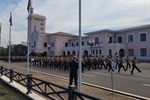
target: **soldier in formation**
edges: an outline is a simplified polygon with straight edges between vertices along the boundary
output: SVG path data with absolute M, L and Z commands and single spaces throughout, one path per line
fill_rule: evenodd
M 118 55 L 116 59 L 115 59 L 111 56 L 104 57 L 103 55 L 99 57 L 94 57 L 90 56 L 86 57 L 82 57 L 82 73 L 87 70 L 106 70 L 111 71 L 109 70 L 115 71 L 117 68 L 119 73 L 121 69 L 124 69 L 124 71 L 129 70 L 131 66 L 130 63 L 132 63 L 132 69 L 131 74 L 133 74 L 134 69 L 136 69 L 140 72 L 141 72 L 136 65 L 137 61 L 135 58 L 131 60 L 131 58 L 130 60 L 128 56 L 126 59 L 121 58 L 123 57 L 118 58 Z M 66 57 L 58 56 L 50 57 L 34 56 L 30 56 L 29 60 L 30 62 L 30 68 L 31 66 L 35 67 L 39 67 L 53 69 L 57 69 L 61 71 L 61 70 L 64 71 L 69 71 L 69 67 L 68 65 L 71 59 L 71 56 Z M 12 64 L 14 62 L 25 62 L 27 61 L 27 57 L 25 56 L 11 56 L 10 60 L 11 60 Z M 8 61 L 8 57 L 6 56 L 2 56 L 1 55 L 0 60 Z M 112 65 L 114 65 L 115 69 L 113 68 L 110 62 L 112 62 L 113 60 L 114 64 Z M 126 69 L 125 67 L 123 63 L 125 62 L 126 64 Z

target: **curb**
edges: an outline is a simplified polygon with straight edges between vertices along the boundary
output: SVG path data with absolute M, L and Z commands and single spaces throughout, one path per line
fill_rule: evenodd
M 27 97 L 31 100 L 47 100 L 42 97 L 36 94 L 32 91 L 33 92 L 27 95 L 26 92 L 26 88 L 25 88 L 16 82 L 14 81 L 10 83 L 9 84 L 9 79 L 5 76 L 0 76 L 0 80 L 1 80 L 8 85 L 13 88 Z M 19 86 L 16 86 L 17 85 Z M 24 90 L 25 90 L 25 91 L 24 92 Z

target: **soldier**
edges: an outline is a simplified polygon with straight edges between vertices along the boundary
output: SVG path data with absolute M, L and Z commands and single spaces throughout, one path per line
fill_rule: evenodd
M 64 71 L 68 71 L 68 62 L 67 58 L 64 58 L 64 63 L 63 61 L 64 65 Z
M 112 70 L 113 71 L 114 71 L 111 64 L 113 60 L 112 56 L 109 56 L 108 60 L 107 64 L 108 62 L 108 69 L 109 67 L 108 71 Z
M 131 73 L 132 75 L 135 68 L 137 69 L 140 74 L 142 71 L 140 71 L 138 67 L 137 68 L 136 63 L 138 63 L 137 59 L 136 58 L 135 56 L 134 59 L 132 59 L 131 63 L 132 61 L 132 68 Z
M 97 65 L 98 63 L 96 58 L 94 56 L 93 61 L 93 69 L 95 69 L 96 71 Z
M 82 73 L 84 73 L 84 70 L 86 65 L 84 60 L 85 58 L 83 56 L 82 61 Z
M 104 56 L 103 55 L 101 59 L 100 57 L 100 67 L 101 65 L 100 69 L 102 69 L 103 66 L 106 70 L 105 62 L 104 64 L 105 60 Z
M 91 60 L 90 57 L 88 57 L 87 62 L 87 66 L 88 70 L 90 70 L 92 66 Z
M 123 68 L 124 70 L 125 71 L 126 71 L 125 67 L 123 65 L 123 59 L 124 58 L 120 57 L 119 62 L 119 66 L 118 73 L 120 73 L 120 69 Z
M 131 68 L 130 65 L 130 61 L 129 56 L 127 56 L 126 61 L 126 69 L 127 71 L 129 66 L 129 70 Z
M 106 64 L 105 68 L 106 70 L 109 66 L 109 56 L 107 54 L 107 57 L 105 59 Z
M 115 68 L 117 69 L 118 65 L 119 67 L 119 62 L 118 55 L 115 60 L 116 64 Z

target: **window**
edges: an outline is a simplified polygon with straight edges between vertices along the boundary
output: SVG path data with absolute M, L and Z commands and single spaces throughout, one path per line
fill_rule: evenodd
M 41 28 L 40 27 L 41 31 L 42 31 L 45 29 Z
M 78 42 L 76 42 L 76 46 L 78 46 Z
M 89 41 L 87 41 L 87 45 L 89 45 Z
M 112 54 L 112 50 L 110 48 L 109 50 L 109 56 L 113 55 Z
M 107 43 L 112 43 L 113 41 L 112 40 L 112 36 L 109 36 L 109 42 Z
M 72 46 L 74 46 L 74 43 L 72 43 Z
M 133 35 L 128 35 L 128 42 L 133 42 Z
M 134 56 L 134 49 L 128 49 L 128 55 L 130 56 Z
M 47 47 L 47 43 L 45 41 L 44 43 L 44 47 Z
M 147 56 L 147 49 L 145 48 L 141 48 L 140 50 L 141 56 L 144 56 L 142 57 Z
M 96 56 L 98 54 L 98 50 L 96 50 Z
M 65 47 L 68 47 L 68 43 L 65 43 Z
M 95 44 L 99 44 L 99 37 L 95 37 Z
M 42 26 L 45 24 L 41 23 L 39 24 Z
M 55 47 L 55 42 L 52 42 L 50 43 L 51 47 Z
M 82 41 L 82 47 L 84 45 L 84 41 Z
M 101 54 L 101 49 L 99 49 L 99 54 Z
M 141 33 L 140 36 L 140 41 L 146 41 L 146 33 Z
M 95 54 L 95 50 L 93 50 L 93 54 Z
M 118 36 L 118 43 L 122 43 L 122 36 Z

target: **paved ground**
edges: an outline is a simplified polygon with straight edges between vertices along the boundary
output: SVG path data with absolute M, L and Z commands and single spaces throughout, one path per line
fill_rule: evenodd
M 89 94 L 93 95 L 97 97 L 104 98 L 107 100 L 133 100 L 135 99 L 125 96 L 116 94 L 116 93 L 112 95 L 112 93 L 108 91 L 98 88 L 85 85 L 82 85 L 82 91 Z M 33 76 L 47 80 L 55 83 L 58 84 L 68 87 L 68 80 L 61 79 L 57 77 L 45 75 L 46 74 L 40 74 L 37 72 L 30 71 L 31 74 L 32 72 Z M 21 69 L 14 66 L 16 66 L 19 64 L 15 65 L 17 64 L 12 64 L 13 69 L 17 70 L 23 73 L 26 73 L 26 70 Z M 148 68 L 148 70 L 150 69 L 148 67 L 139 67 L 141 68 L 141 69 L 146 71 L 144 74 L 141 74 L 146 76 L 149 75 L 149 70 L 148 72 L 147 69 Z M 2 65 L 7 66 L 8 64 L 9 63 L 4 63 L 2 64 L 1 62 Z M 33 69 L 34 69 L 34 67 L 30 68 Z M 149 65 L 150 64 L 146 65 L 149 66 Z M 141 65 L 143 65 L 142 63 Z M 136 72 L 135 74 L 137 74 Z

